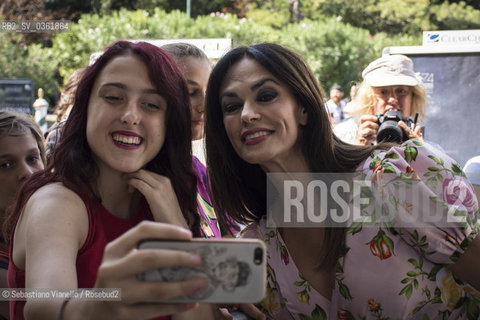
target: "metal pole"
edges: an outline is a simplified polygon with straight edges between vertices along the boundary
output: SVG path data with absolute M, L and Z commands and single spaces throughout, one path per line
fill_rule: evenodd
M 186 5 L 186 12 L 188 17 L 191 17 L 191 0 L 187 0 Z

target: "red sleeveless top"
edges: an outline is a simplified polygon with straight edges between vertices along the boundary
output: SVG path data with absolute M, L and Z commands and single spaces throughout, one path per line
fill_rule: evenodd
M 88 234 L 85 243 L 78 252 L 76 264 L 78 288 L 92 288 L 95 283 L 97 272 L 102 260 L 105 247 L 108 243 L 114 240 L 128 230 L 132 228 L 142 221 L 147 220 L 153 221 L 153 216 L 144 198 L 138 210 L 133 217 L 125 219 L 118 218 L 106 210 L 101 204 L 90 202 L 84 200 L 88 212 L 89 226 Z M 12 256 L 13 240 L 13 233 L 12 233 L 10 245 L 10 255 L 8 273 L 8 284 L 10 288 L 25 288 L 25 271 L 17 268 L 13 262 Z M 10 320 L 24 319 L 23 315 L 23 311 L 26 301 L 16 301 L 10 300 Z M 171 317 L 160 317 L 155 320 L 167 320 Z

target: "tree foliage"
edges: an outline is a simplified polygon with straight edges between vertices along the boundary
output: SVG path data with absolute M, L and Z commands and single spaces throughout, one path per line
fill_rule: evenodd
M 88 13 L 107 14 L 122 9 L 131 11 L 139 9 L 146 10 L 152 13 L 156 9 L 161 9 L 168 12 L 176 10 L 186 11 L 186 0 L 88 0 L 84 1 L 70 0 L 44 0 L 47 10 L 53 11 L 66 9 L 69 14 L 74 14 L 77 18 L 82 14 Z M 191 0 L 191 13 L 192 17 L 209 14 L 212 12 L 217 12 L 226 11 L 239 13 L 238 9 L 242 6 L 242 2 L 250 2 L 247 0 Z
M 418 0 L 191 0 L 192 19 L 185 14 L 185 0 L 86 0 L 81 2 L 72 0 L 5 0 L 0 6 L 0 11 L 6 15 L 2 19 L 38 19 L 57 18 L 75 19 L 71 32 L 56 34 L 18 34 L 0 33 L 0 77 L 33 78 L 36 85 L 44 88 L 48 100 L 54 101 L 63 78 L 78 68 L 87 64 L 89 56 L 115 41 L 121 39 L 232 38 L 234 46 L 270 41 L 282 44 L 300 53 L 310 63 L 325 89 L 336 83 L 348 88 L 351 82 L 360 80 L 362 69 L 372 60 L 381 55 L 382 48 L 389 46 L 416 45 L 421 44 L 421 30 L 480 28 L 480 12 L 462 1 Z M 131 10 L 140 6 L 143 10 Z M 293 21 L 302 18 L 299 24 Z
M 57 76 L 58 62 L 52 57 L 52 49 L 43 47 L 41 44 L 33 44 L 27 45 L 26 41 L 20 34 L 12 33 L 0 32 L 0 78 L 25 78 L 34 79 L 35 93 L 39 87 L 43 88 L 45 94 L 45 98 L 51 101 L 55 101 L 58 91 L 58 83 L 62 80 Z
M 373 36 L 366 30 L 344 24 L 333 18 L 329 18 L 315 21 L 307 19 L 298 24 L 287 23 L 281 26 L 270 26 L 256 22 L 252 19 L 244 18 L 240 19 L 234 15 L 219 13 L 189 19 L 184 12 L 174 11 L 169 13 L 156 8 L 153 13 L 141 10 L 134 11 L 120 10 L 104 16 L 96 14 L 82 15 L 77 24 L 73 26 L 72 32 L 57 35 L 53 41 L 52 51 L 56 60 L 60 62 L 60 74 L 65 77 L 77 68 L 86 64 L 90 55 L 94 52 L 99 51 L 116 40 L 123 39 L 219 38 L 226 37 L 231 38 L 234 46 L 263 42 L 275 42 L 286 46 L 300 53 L 310 64 L 325 88 L 337 83 L 348 87 L 351 82 L 359 80 L 361 72 L 368 62 L 379 56 L 384 46 L 419 44 L 420 38 L 405 36 L 388 36 L 382 32 Z
M 480 10 L 476 10 L 462 1 L 458 3 L 450 3 L 445 1 L 423 0 L 358 0 L 354 1 L 346 0 L 303 0 L 303 7 L 304 15 L 312 19 L 318 19 L 324 16 L 338 17 L 344 22 L 368 30 L 372 35 L 382 31 L 391 34 L 407 34 L 416 35 L 425 30 L 468 29 L 480 29 Z

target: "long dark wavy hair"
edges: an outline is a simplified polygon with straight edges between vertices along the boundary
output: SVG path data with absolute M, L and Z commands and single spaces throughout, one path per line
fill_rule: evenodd
M 170 179 L 180 205 L 181 210 L 189 225 L 193 226 L 194 234 L 199 235 L 199 224 L 196 200 L 196 175 L 193 170 L 191 146 L 190 105 L 187 85 L 182 73 L 170 55 L 160 48 L 145 42 L 138 42 L 118 41 L 107 48 L 103 54 L 90 66 L 85 69 L 76 92 L 74 105 L 63 129 L 62 135 L 53 155 L 53 159 L 44 171 L 35 174 L 24 184 L 13 210 L 9 210 L 3 229 L 3 234 L 9 238 L 12 228 L 31 194 L 41 187 L 51 182 L 60 181 L 68 188 L 92 201 L 100 202 L 101 200 L 93 188 L 93 184 L 98 176 L 98 168 L 93 159 L 92 152 L 88 144 L 86 134 L 88 104 L 93 85 L 103 68 L 115 57 L 127 55 L 135 55 L 141 58 L 147 67 L 149 78 L 159 93 L 167 102 L 166 121 L 166 135 L 164 143 L 159 153 L 145 166 L 147 170 L 166 176 Z
M 222 225 L 226 230 L 231 222 L 221 212 L 227 212 L 232 219 L 243 224 L 253 221 L 257 221 L 266 215 L 267 205 L 266 187 L 267 183 L 266 173 L 256 164 L 249 164 L 238 156 L 228 138 L 224 125 L 220 97 L 220 89 L 225 76 L 232 66 L 245 57 L 253 59 L 284 84 L 293 94 L 298 105 L 303 107 L 308 116 L 307 125 L 300 128 L 302 150 L 312 172 L 353 172 L 358 165 L 372 153 L 373 149 L 384 146 L 357 146 L 344 143 L 334 135 L 324 105 L 325 101 L 319 84 L 314 74 L 301 56 L 279 45 L 268 43 L 234 48 L 218 61 L 210 76 L 207 89 L 206 104 L 206 136 L 207 166 L 211 181 L 214 205 Z M 335 266 L 341 254 L 345 241 L 345 228 L 327 228 L 321 252 L 322 261 L 318 268 L 330 268 Z

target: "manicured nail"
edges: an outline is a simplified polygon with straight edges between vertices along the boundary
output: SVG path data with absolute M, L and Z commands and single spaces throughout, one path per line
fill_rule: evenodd
M 180 232 L 184 234 L 186 236 L 190 238 L 192 237 L 192 232 L 188 229 L 180 227 L 179 228 Z
M 193 293 L 202 292 L 207 287 L 207 283 L 206 279 L 202 278 L 197 278 L 193 280 L 193 286 L 192 284 Z
M 193 266 L 197 266 L 201 265 L 202 261 L 201 262 L 201 257 L 199 255 L 195 254 L 190 254 L 190 259 Z

